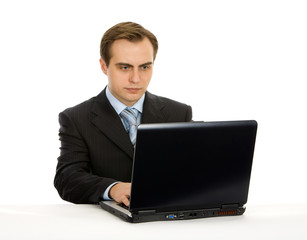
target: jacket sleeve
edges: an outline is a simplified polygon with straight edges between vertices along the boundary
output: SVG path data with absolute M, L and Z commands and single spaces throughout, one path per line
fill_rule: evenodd
M 55 178 L 54 179 L 54 185 L 62 199 L 75 203 L 96 203 L 100 201 L 103 194 L 107 187 L 115 181 L 114 179 L 100 177 L 92 174 L 88 146 L 87 145 L 71 116 L 67 110 L 59 114 L 59 120 L 60 126 L 59 135 L 61 143 L 60 152 L 60 156 L 58 157 L 58 161 Z

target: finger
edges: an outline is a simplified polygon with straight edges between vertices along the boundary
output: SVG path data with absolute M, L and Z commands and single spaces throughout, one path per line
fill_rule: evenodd
M 128 198 L 126 198 L 123 200 L 123 204 L 124 204 L 128 207 L 130 204 L 130 202 Z

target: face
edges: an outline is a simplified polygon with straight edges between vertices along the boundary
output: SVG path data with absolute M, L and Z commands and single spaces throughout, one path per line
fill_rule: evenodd
M 153 47 L 150 41 L 146 37 L 141 41 L 133 42 L 123 39 L 117 40 L 111 45 L 110 54 L 110 60 L 108 68 L 102 58 L 100 62 L 102 70 L 108 77 L 108 85 L 111 92 L 116 98 L 127 106 L 133 106 L 142 96 L 146 91 L 152 77 L 153 65 Z

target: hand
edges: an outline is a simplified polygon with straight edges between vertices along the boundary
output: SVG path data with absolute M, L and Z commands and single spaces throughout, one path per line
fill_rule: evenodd
M 110 189 L 109 193 L 110 197 L 116 201 L 116 202 L 126 204 L 124 205 L 129 206 L 130 202 L 129 202 L 131 187 L 131 183 L 123 183 L 121 182 L 116 184 Z

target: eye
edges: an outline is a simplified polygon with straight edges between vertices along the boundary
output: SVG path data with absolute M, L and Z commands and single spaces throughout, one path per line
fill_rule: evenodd
M 128 70 L 130 68 L 128 66 L 124 66 L 124 65 L 119 68 L 122 70 Z
M 142 71 L 143 70 L 146 70 L 150 68 L 150 66 L 148 65 L 145 65 L 141 66 Z

